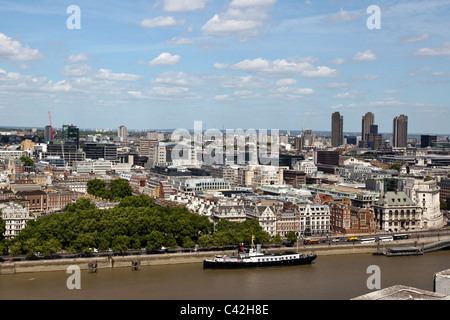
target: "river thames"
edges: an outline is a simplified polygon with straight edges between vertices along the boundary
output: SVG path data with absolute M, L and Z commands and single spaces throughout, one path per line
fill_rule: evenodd
M 450 250 L 442 250 L 417 256 L 390 257 L 367 254 L 337 255 L 319 256 L 311 265 L 239 270 L 203 270 L 202 263 L 196 263 L 173 265 L 143 266 L 137 271 L 132 271 L 131 267 L 99 269 L 97 273 L 90 273 L 86 270 L 81 270 L 80 289 L 69 289 L 66 283 L 71 274 L 64 271 L 54 272 L 25 273 L 0 276 L 0 300 L 189 300 L 348 300 L 373 291 L 367 287 L 368 278 L 373 274 L 367 268 L 373 265 L 379 266 L 381 289 L 394 285 L 405 285 L 433 292 L 434 274 L 450 268 Z

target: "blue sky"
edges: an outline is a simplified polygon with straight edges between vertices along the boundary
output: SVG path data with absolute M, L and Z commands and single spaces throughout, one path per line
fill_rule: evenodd
M 338 110 L 344 117 L 344 132 L 361 132 L 361 116 L 369 111 L 373 112 L 380 132 L 392 133 L 392 118 L 401 114 L 409 115 L 409 133 L 449 134 L 450 104 L 450 2 L 446 0 L 413 1 L 225 0 L 83 1 L 0 1 L 0 126 L 46 126 L 50 110 L 54 127 L 72 123 L 82 128 L 116 128 L 121 125 L 134 129 L 194 128 L 194 121 L 202 121 L 206 128 L 229 129 L 243 128 L 300 130 L 305 123 L 305 129 L 329 131 L 331 127 L 331 114 Z M 375 4 L 381 9 L 381 29 L 368 29 L 366 22 L 371 15 L 366 9 Z M 80 8 L 81 29 L 68 29 L 66 22 L 71 16 L 66 9 L 73 4 Z

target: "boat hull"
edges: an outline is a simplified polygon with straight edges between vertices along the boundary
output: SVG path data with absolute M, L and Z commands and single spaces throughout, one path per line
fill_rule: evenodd
M 292 266 L 310 264 L 315 260 L 317 256 L 313 254 L 301 256 L 296 259 L 277 261 L 271 261 L 249 262 L 242 261 L 234 262 L 226 261 L 204 260 L 203 265 L 203 269 L 236 269 L 259 268 L 273 267 Z

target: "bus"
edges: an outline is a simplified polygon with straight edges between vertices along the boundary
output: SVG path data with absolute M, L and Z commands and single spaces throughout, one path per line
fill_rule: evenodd
M 396 240 L 409 239 L 409 235 L 407 234 L 397 234 L 393 236 L 393 239 Z
M 364 238 L 366 239 L 362 239 L 361 238 L 360 243 L 373 243 L 375 242 L 375 238 Z
M 346 241 L 358 241 L 358 237 L 350 237 L 346 239 L 348 240 Z
M 317 239 L 305 239 L 304 242 L 305 245 L 315 244 L 319 244 L 319 240 Z
M 391 236 L 387 236 L 383 237 L 379 237 L 379 241 L 381 242 L 388 241 L 393 241 L 393 237 Z

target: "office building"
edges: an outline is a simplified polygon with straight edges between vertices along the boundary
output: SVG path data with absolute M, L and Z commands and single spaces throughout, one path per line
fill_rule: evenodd
M 128 137 L 127 127 L 123 126 L 120 126 L 118 129 L 118 137 L 119 137 L 121 141 L 125 141 L 129 138 Z
M 74 161 L 85 161 L 85 153 L 78 151 L 76 142 L 72 141 L 51 141 L 47 147 L 47 151 L 42 154 L 43 158 L 50 157 L 58 157 L 64 160 L 64 163 L 71 167 Z
M 62 130 L 62 137 L 64 141 L 71 141 L 76 143 L 76 147 L 78 150 L 79 146 L 79 128 L 75 126 L 71 125 L 63 125 Z
M 52 137 L 52 127 L 50 126 L 46 126 L 44 132 L 44 141 L 48 143 L 49 142 L 53 140 Z
M 83 147 L 83 151 L 84 151 L 86 155 L 86 159 L 94 159 L 92 160 L 102 159 L 112 161 L 117 161 L 118 159 L 117 145 L 113 144 L 91 143 L 86 143 Z
M 339 112 L 334 112 L 332 115 L 331 137 L 333 147 L 337 147 L 343 144 L 344 141 L 343 136 L 343 116 L 341 116 Z
M 408 117 L 404 115 L 400 115 L 400 116 L 394 118 L 393 125 L 393 139 L 392 144 L 394 148 L 403 148 L 407 146 L 408 128 L 407 130 L 408 124 Z
M 370 128 L 374 123 L 374 114 L 371 112 L 367 112 L 362 118 L 362 125 L 361 138 L 363 141 L 366 140 L 366 135 L 369 135 L 370 133 Z
M 433 142 L 434 144 L 437 140 L 437 136 L 435 135 L 421 135 L 421 148 L 425 148 L 433 146 L 432 145 Z

